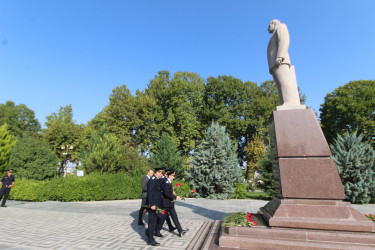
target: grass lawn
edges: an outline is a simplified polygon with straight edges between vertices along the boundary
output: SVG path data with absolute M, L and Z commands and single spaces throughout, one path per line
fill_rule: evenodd
M 246 199 L 250 199 L 265 200 L 270 200 L 273 198 L 269 196 L 268 197 L 267 193 L 263 192 L 246 192 Z

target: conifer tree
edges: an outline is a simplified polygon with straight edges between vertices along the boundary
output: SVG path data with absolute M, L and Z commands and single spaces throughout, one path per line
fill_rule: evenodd
M 375 152 L 371 146 L 368 143 L 362 142 L 363 135 L 361 134 L 357 136 L 357 130 L 354 133 L 343 136 L 338 135 L 331 147 L 332 153 L 332 157 L 336 165 L 345 190 L 346 197 L 353 203 L 369 203 L 372 197 L 374 198 L 375 194 L 375 174 L 374 170 L 375 164 Z
M 172 169 L 176 172 L 176 176 L 180 178 L 184 177 L 184 158 L 178 150 L 176 145 L 170 136 L 166 134 L 163 134 L 156 147 L 155 152 L 151 154 L 150 159 L 151 164 L 156 167 L 164 167 L 167 169 Z
M 239 167 L 238 159 L 236 154 L 237 150 L 236 145 L 233 144 L 228 134 L 225 130 L 225 127 L 213 122 L 206 132 L 206 137 L 196 150 L 190 163 L 192 169 L 187 174 L 187 178 L 194 189 L 203 197 L 215 199 L 223 199 L 230 198 L 234 190 L 233 185 L 239 181 L 242 176 L 242 171 Z
M 5 125 L 0 126 L 0 174 L 8 169 L 9 169 L 10 150 L 15 145 L 16 141 L 15 137 L 9 132 L 7 124 L 3 124 Z
M 97 171 L 104 172 L 114 173 L 123 168 L 122 158 L 124 153 L 124 147 L 120 143 L 116 136 L 108 132 L 104 129 L 103 129 L 92 135 L 90 145 L 88 150 L 83 149 L 80 154 L 80 159 L 82 163 L 84 169 L 89 173 Z

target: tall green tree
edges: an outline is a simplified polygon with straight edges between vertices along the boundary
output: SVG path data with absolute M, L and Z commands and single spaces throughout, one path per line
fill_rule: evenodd
M 121 144 L 126 145 L 124 144 L 132 143 L 132 138 L 135 127 L 136 119 L 136 115 L 135 98 L 130 92 L 126 85 L 122 85 L 122 86 L 114 88 L 110 96 L 109 101 L 109 105 L 104 110 L 107 127 L 110 133 L 116 135 Z
M 243 82 L 239 79 L 229 76 L 221 76 L 217 77 L 209 77 L 206 82 L 205 96 L 204 101 L 204 109 L 201 116 L 202 124 L 208 126 L 213 120 L 226 127 L 228 133 L 233 141 L 237 142 L 237 152 L 242 166 L 246 160 L 246 153 L 244 149 L 246 145 L 250 142 L 255 134 L 260 134 L 266 139 L 268 135 L 268 121 L 271 114 L 279 102 L 277 89 L 271 80 L 259 86 L 255 83 L 249 82 Z
M 73 149 L 69 151 L 68 160 L 77 161 L 78 159 L 77 154 L 81 146 L 79 143 L 83 128 L 83 125 L 77 125 L 73 119 L 73 111 L 71 105 L 67 105 L 64 107 L 60 107 L 58 113 L 55 112 L 50 115 L 46 117 L 47 120 L 45 124 L 47 129 L 44 129 L 42 135 L 44 140 L 50 148 L 56 155 L 62 164 L 64 158 L 63 151 L 61 148 L 63 145 L 68 146 L 73 145 Z
M 342 136 L 338 135 L 331 147 L 333 161 L 334 160 L 344 187 L 347 199 L 354 203 L 369 203 L 371 199 L 375 199 L 375 151 L 368 143 L 362 142 L 363 136 L 361 134 L 357 136 L 357 131 L 353 132 L 353 133 Z
M 242 176 L 242 171 L 239 167 L 236 152 L 236 145 L 231 140 L 229 136 L 226 132 L 224 126 L 221 126 L 217 123 L 213 123 L 207 130 L 206 137 L 196 150 L 190 163 L 192 167 L 187 173 L 187 178 L 195 190 L 203 197 L 218 199 L 223 199 L 230 198 L 234 190 L 234 184 L 240 180 Z
M 348 131 L 351 133 L 357 130 L 364 135 L 365 140 L 374 146 L 375 136 L 375 81 L 367 80 L 361 80 L 357 81 L 352 81 L 344 85 L 339 87 L 332 92 L 326 95 L 320 109 L 320 117 L 322 129 L 329 144 L 333 143 L 337 133 L 343 135 Z
M 13 146 L 15 145 L 16 141 L 15 137 L 9 132 L 7 124 L 3 124 L 5 125 L 0 126 L 0 174 L 8 169 L 9 169 L 10 152 Z
M 150 161 L 153 166 L 158 167 L 164 167 L 167 169 L 173 169 L 176 173 L 177 177 L 181 178 L 184 177 L 184 157 L 182 156 L 175 143 L 169 135 L 164 134 L 158 142 L 156 147 L 153 152 L 150 156 Z
M 25 104 L 21 104 L 17 105 L 12 101 L 8 101 L 4 104 L 0 104 L 0 125 L 8 124 L 8 128 L 11 134 L 17 137 L 21 137 L 24 132 L 27 131 L 33 133 L 39 133 L 41 129 L 41 125 L 35 117 L 34 111 L 28 108 Z
M 10 168 L 14 169 L 17 177 L 31 179 L 39 180 L 43 180 L 55 176 L 57 172 L 58 164 L 58 159 L 57 157 L 42 140 L 26 132 L 21 138 L 19 138 L 14 146 L 11 150 L 10 164 Z
M 160 71 L 154 79 L 150 81 L 145 93 L 152 101 L 147 102 L 148 106 L 152 111 L 153 116 L 146 116 L 150 119 L 144 123 L 143 131 L 151 131 L 147 128 L 148 124 L 158 130 L 158 140 L 165 131 L 177 142 L 178 149 L 188 156 L 196 146 L 196 142 L 202 138 L 202 128 L 198 118 L 201 112 L 203 105 L 202 101 L 204 92 L 204 81 L 197 73 L 181 72 L 176 72 L 172 78 L 168 71 Z M 155 105 L 150 106 L 151 102 Z

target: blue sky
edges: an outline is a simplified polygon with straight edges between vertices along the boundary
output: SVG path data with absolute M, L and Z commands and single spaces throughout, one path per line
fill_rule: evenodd
M 374 19 L 375 1 L 353 0 L 282 1 L 220 0 L 101 0 L 0 0 L 0 104 L 12 99 L 17 104 L 26 104 L 34 113 L 43 126 L 46 116 L 71 103 L 76 123 L 85 123 L 90 120 L 107 105 L 113 88 L 125 84 L 134 95 L 137 89 L 143 90 L 159 70 L 194 72 L 205 78 L 210 76 L 231 75 L 242 80 L 260 83 L 273 78 L 268 71 L 266 51 L 270 35 L 266 30 L 271 19 L 278 19 L 288 26 L 291 40 L 289 51 L 292 63 L 295 67 L 299 87 L 307 97 L 307 104 L 317 112 L 326 94 L 351 81 L 363 79 L 375 81 L 375 24 Z

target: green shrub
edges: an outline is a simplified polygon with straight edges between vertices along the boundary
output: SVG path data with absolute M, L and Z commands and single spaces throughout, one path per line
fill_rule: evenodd
M 246 199 L 247 197 L 247 193 L 246 188 L 247 190 L 247 185 L 243 183 L 241 183 L 239 182 L 234 185 L 235 190 L 233 194 L 233 198 L 238 199 Z
M 72 201 L 86 201 L 109 200 L 134 199 L 139 199 L 142 191 L 141 184 L 142 176 L 131 176 L 126 173 L 111 174 L 105 173 L 92 173 L 83 177 L 67 176 L 66 178 L 56 177 L 49 180 L 39 181 L 23 179 L 18 179 L 10 194 L 10 199 L 30 201 L 44 201 L 49 200 Z

